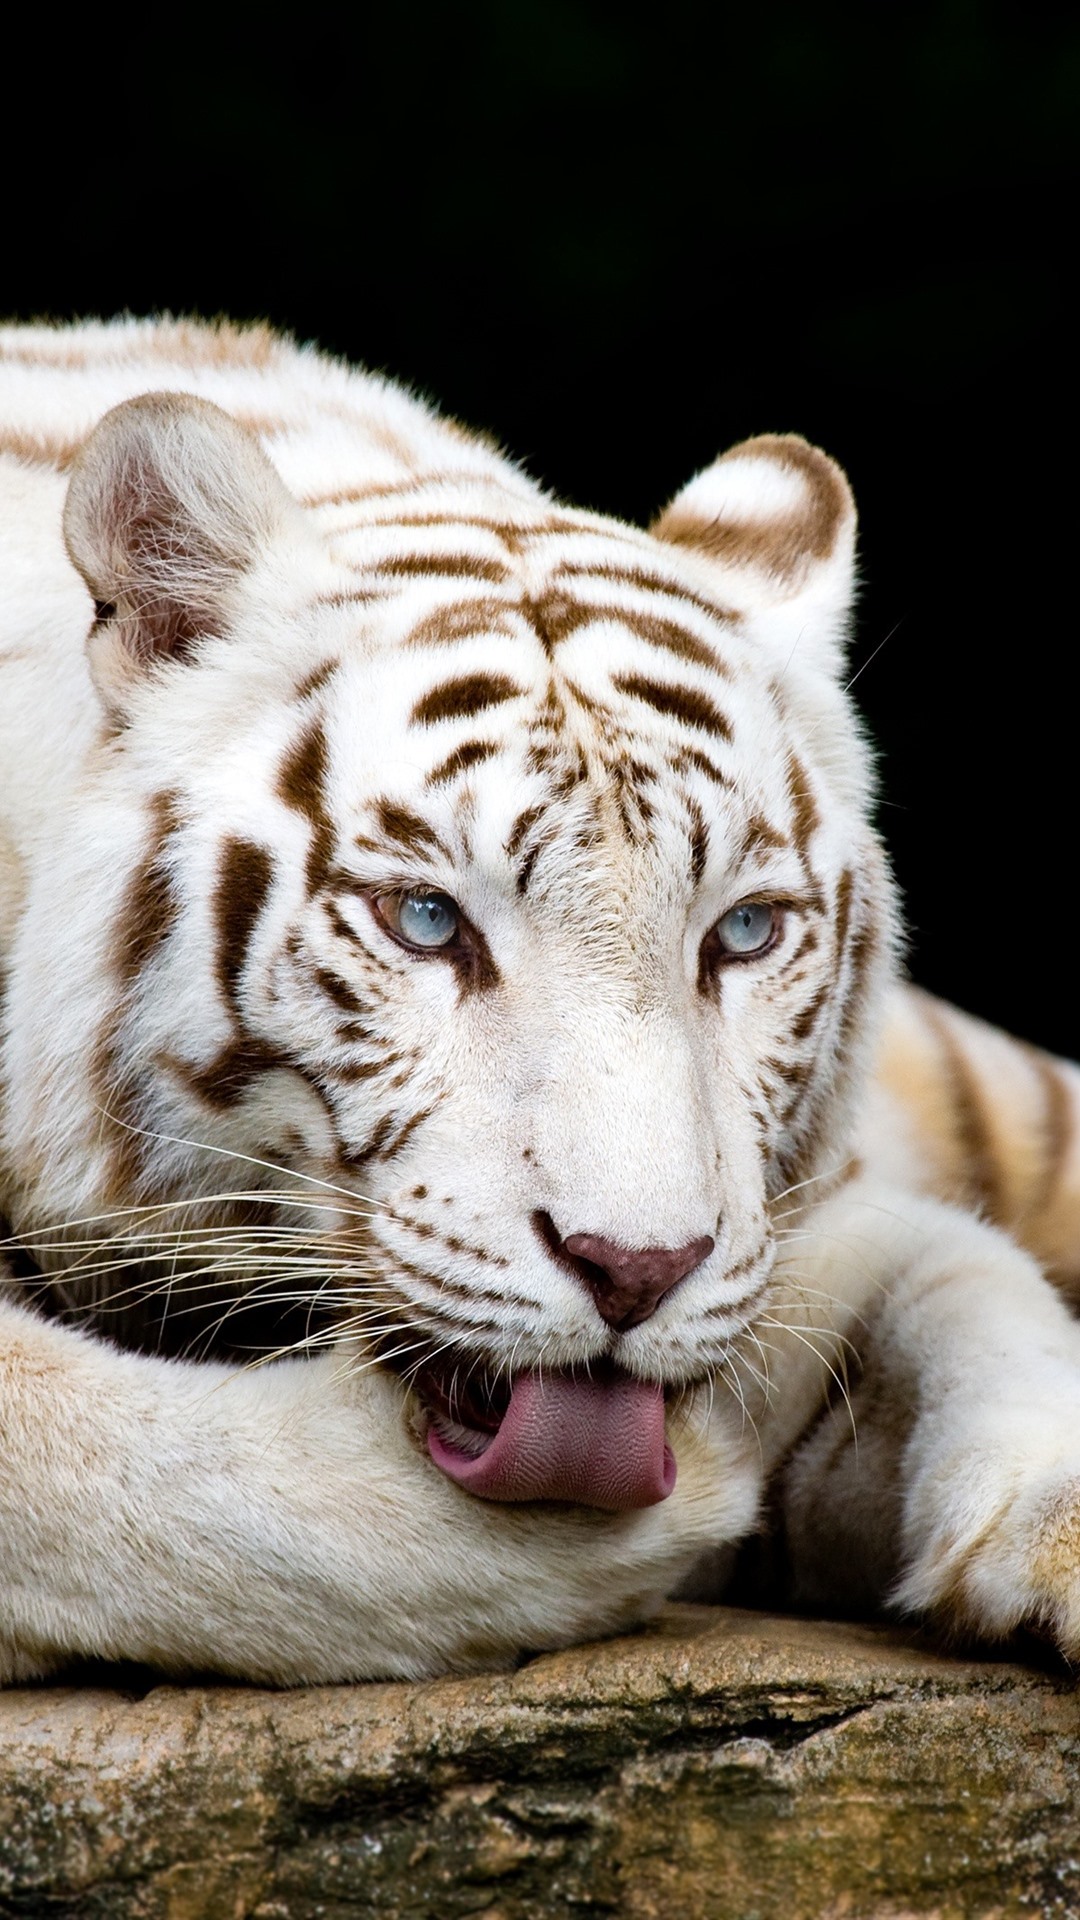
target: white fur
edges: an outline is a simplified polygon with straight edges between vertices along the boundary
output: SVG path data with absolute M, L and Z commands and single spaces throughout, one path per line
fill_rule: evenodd
M 868 816 L 870 760 L 839 680 L 852 583 L 854 520 L 842 478 L 815 454 L 836 511 L 831 546 L 772 573 L 731 541 L 811 512 L 814 484 L 769 443 L 749 443 L 691 482 L 670 513 L 728 533 L 725 555 L 559 507 L 500 456 L 391 387 L 271 338 L 134 322 L 0 332 L 0 964 L 5 978 L 0 1202 L 45 1268 L 62 1271 L 108 1209 L 152 1197 L 174 1229 L 192 1200 L 224 1188 L 289 1188 L 280 1217 L 306 1221 L 305 1271 L 341 1272 L 340 1235 L 354 1234 L 357 1302 L 393 1298 L 409 1327 L 509 1368 L 589 1366 L 603 1356 L 688 1394 L 670 1426 L 680 1472 L 673 1498 L 642 1513 L 498 1506 L 461 1492 L 427 1458 L 422 1410 L 401 1379 L 371 1365 L 363 1327 L 321 1357 L 242 1369 L 127 1353 L 10 1301 L 0 1307 L 0 1671 L 16 1678 L 86 1653 L 284 1681 L 434 1673 L 614 1629 L 645 1616 L 705 1549 L 752 1527 L 765 1477 L 789 1455 L 791 1529 L 842 1532 L 852 1469 L 812 1428 L 848 1340 L 886 1386 L 861 1413 L 870 1449 L 900 1403 L 917 1407 L 897 1468 L 895 1553 L 863 1482 L 864 1548 L 912 1606 L 937 1606 L 972 1539 L 965 1615 L 990 1630 L 1045 1614 L 1070 1648 L 1080 1643 L 1074 1587 L 1033 1584 L 1027 1549 L 1080 1475 L 1070 1436 L 1080 1373 L 1074 1330 L 1030 1260 L 999 1232 L 914 1191 L 928 1183 L 896 1112 L 878 1103 L 864 1125 L 864 1173 L 839 1188 L 894 978 L 894 906 Z M 627 1247 L 677 1247 L 708 1233 L 716 1249 L 642 1324 L 613 1337 L 584 1286 L 552 1260 L 531 1222 L 536 1213 Z M 367 897 L 407 886 L 447 892 L 485 936 L 499 990 L 465 993 L 450 967 L 389 945 Z M 313 825 L 281 783 L 307 715 L 323 724 L 339 918 L 330 920 L 308 870 Z M 272 852 L 273 878 L 227 998 L 214 905 L 227 841 Z M 777 953 L 703 991 L 698 962 L 715 924 L 740 900 L 789 900 Z M 163 792 L 176 816 L 162 855 L 177 917 L 124 986 L 122 932 Z M 216 1106 L 192 1090 L 235 1039 L 238 1021 L 270 1063 Z M 416 721 L 433 687 L 486 673 L 518 689 L 475 714 Z M 589 778 L 561 790 L 526 746 L 555 685 L 558 753 L 586 752 Z M 319 974 L 378 1000 L 377 1034 L 342 1038 L 341 1006 L 316 989 Z M 651 803 L 640 833 L 619 825 L 611 738 Z M 665 692 L 733 716 L 731 738 L 664 718 Z M 408 850 L 380 825 L 379 803 L 421 812 L 434 837 Z M 498 749 L 459 779 L 426 777 L 476 738 Z M 525 888 L 509 848 L 535 808 L 537 845 Z M 710 828 L 700 883 L 687 879 L 694 809 Z M 535 625 L 570 602 L 586 613 L 553 643 Z M 449 641 L 438 623 L 470 596 L 482 611 Z M 840 901 L 865 940 L 832 954 Z M 402 1144 L 341 1172 L 379 1129 Z M 717 771 L 678 762 L 678 744 L 707 747 Z M 339 670 L 298 705 L 297 690 L 330 659 Z M 815 983 L 818 1024 L 793 1039 Z M 91 593 L 114 610 L 91 633 Z M 669 621 L 682 652 L 654 639 Z

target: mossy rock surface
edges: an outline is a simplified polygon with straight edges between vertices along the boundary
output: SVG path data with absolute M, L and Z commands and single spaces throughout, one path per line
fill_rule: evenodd
M 627 1920 L 899 1920 L 918 1915 L 954 1920 L 1080 1915 L 1080 1692 L 1056 1665 L 946 1658 L 915 1634 L 711 1608 L 675 1607 L 647 1634 L 538 1659 L 515 1673 L 423 1684 L 322 1688 L 286 1693 L 231 1687 L 40 1687 L 0 1694 L 0 1915 L 116 1920 L 539 1920 L 625 1915 Z

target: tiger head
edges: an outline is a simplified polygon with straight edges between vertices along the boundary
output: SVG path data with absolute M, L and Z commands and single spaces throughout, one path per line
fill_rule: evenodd
M 448 438 L 446 466 L 390 487 L 289 491 L 254 436 L 207 402 L 167 393 L 125 403 L 106 417 L 80 454 L 67 499 L 66 546 L 96 605 L 87 656 L 104 723 L 54 871 L 33 910 L 53 963 L 32 1018 L 35 1087 L 83 1082 L 63 1103 L 12 1078 L 27 1213 L 40 1219 L 216 1195 L 222 1223 L 271 1193 L 295 1288 L 331 1298 L 345 1325 L 413 1392 L 432 1458 L 452 1478 L 489 1499 L 564 1498 L 618 1510 L 661 1500 L 674 1478 L 663 1399 L 708 1379 L 760 1306 L 775 1260 L 774 1220 L 840 1169 L 893 946 L 890 884 L 869 822 L 870 758 L 840 681 L 854 569 L 854 508 L 839 468 L 799 438 L 766 436 L 738 446 L 690 482 L 648 532 L 558 505 L 483 445 Z

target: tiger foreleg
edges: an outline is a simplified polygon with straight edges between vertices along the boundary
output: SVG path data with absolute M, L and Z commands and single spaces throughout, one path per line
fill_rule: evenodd
M 213 1670 L 272 1680 L 341 1676 L 380 1665 L 425 1666 L 423 1645 L 400 1623 L 388 1629 L 387 1555 L 379 1549 L 385 1502 L 379 1464 L 363 1463 L 364 1419 L 328 1362 L 241 1370 L 193 1366 L 126 1353 L 0 1300 L 0 1679 L 9 1681 L 47 1673 L 75 1657 L 138 1660 L 172 1671 Z
M 734 1477 L 711 1457 L 704 1434 L 686 1439 L 676 1493 L 659 1505 L 631 1515 L 541 1505 L 509 1510 L 458 1488 L 431 1463 L 401 1382 L 343 1346 L 322 1358 L 240 1368 L 186 1363 L 126 1352 L 33 1314 L 4 1296 L 0 1281 L 0 1683 L 40 1676 L 82 1657 L 137 1661 L 177 1674 L 209 1671 L 278 1684 L 403 1677 L 506 1664 L 522 1651 L 554 1647 L 634 1624 L 656 1607 L 717 1530 L 748 1524 L 758 1485 L 748 1458 Z
M 843 1265 L 858 1276 L 840 1287 L 839 1334 L 831 1352 L 828 1405 L 776 1470 L 775 1503 L 786 1543 L 791 1597 L 802 1603 L 860 1610 L 876 1604 L 931 1616 L 949 1631 L 997 1639 L 1024 1625 L 1049 1634 L 1069 1657 L 1080 1657 L 1080 1329 L 1033 1261 L 1003 1234 L 956 1209 L 867 1185 L 820 1210 L 799 1265 L 822 1297 Z M 807 1379 L 805 1348 L 788 1364 Z

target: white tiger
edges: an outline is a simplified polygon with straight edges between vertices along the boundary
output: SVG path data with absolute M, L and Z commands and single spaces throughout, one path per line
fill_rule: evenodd
M 426 1673 L 486 1665 L 642 1620 L 710 1548 L 745 1537 L 769 1508 L 786 1548 L 786 1595 L 801 1604 L 908 1607 L 992 1636 L 1028 1621 L 1080 1654 L 1080 1332 L 1045 1273 L 1067 1286 L 1080 1254 L 1078 1074 L 897 986 L 896 910 L 869 815 L 871 759 L 842 686 L 855 516 L 840 470 L 795 436 L 751 440 L 693 479 L 648 533 L 557 504 L 495 450 L 399 390 L 259 329 L 132 321 L 0 330 L 0 978 L 3 1006 L 0 1190 L 10 1275 L 0 1296 L 0 1678 L 29 1677 L 89 1654 L 286 1683 Z

